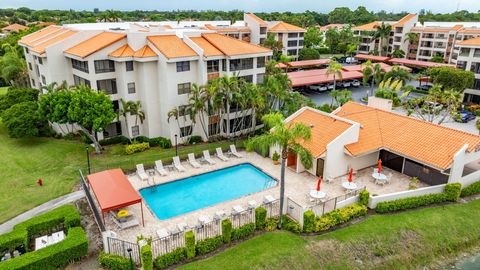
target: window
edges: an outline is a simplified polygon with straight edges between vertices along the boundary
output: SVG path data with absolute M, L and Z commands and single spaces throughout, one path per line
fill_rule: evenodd
M 218 124 L 220 123 L 211 123 L 213 124 L 209 124 L 208 129 L 209 136 L 217 135 L 219 133 Z
M 95 60 L 94 63 L 95 69 L 95 73 L 99 73 L 114 72 L 115 70 L 115 66 L 113 61 L 111 60 Z
M 480 74 L 480 63 L 478 62 L 472 62 L 471 67 L 471 69 L 470 70 L 476 74 Z
M 117 100 L 113 100 L 115 101 L 112 101 L 114 111 L 117 112 L 119 109 L 119 101 Z
M 36 83 L 35 85 L 35 80 L 33 79 L 31 79 L 32 86 L 35 87 Z
M 297 40 L 290 40 L 289 42 L 288 40 L 287 47 L 296 47 L 298 45 Z
M 460 51 L 460 56 L 466 56 L 468 57 L 470 53 L 470 48 L 461 48 Z
M 40 56 L 38 59 L 38 63 L 41 64 L 43 64 L 43 60 Z
M 130 94 L 136 93 L 135 84 L 136 83 L 132 82 L 127 84 L 128 92 Z
M 180 116 L 184 116 L 189 114 L 188 110 L 188 106 L 186 105 L 182 105 L 178 107 L 178 115 Z
M 461 69 L 466 70 L 466 68 L 467 62 L 465 61 L 457 61 L 457 68 Z
M 42 75 L 41 78 L 43 84 L 46 85 L 46 79 L 44 75 Z
M 302 32 L 303 33 L 299 33 L 299 37 L 304 37 L 304 33 Z
M 264 82 L 264 78 L 265 74 L 257 74 L 257 82 L 255 83 L 260 84 L 262 84 Z
M 230 60 L 230 71 L 235 71 L 248 69 L 252 69 L 253 67 L 253 58 L 246 58 L 244 59 L 238 59 Z
M 33 70 L 32 65 L 29 61 L 28 63 L 29 69 L 32 70 Z
M 288 33 L 288 38 L 297 38 L 298 37 L 298 33 Z
M 264 43 L 265 39 L 266 38 L 260 38 L 259 43 L 262 44 Z
M 72 64 L 72 68 L 78 70 L 83 71 L 81 72 L 89 73 L 88 65 L 88 61 L 78 61 L 80 60 L 71 59 Z
M 475 89 L 479 89 L 480 91 L 480 79 L 475 79 L 474 85 L 473 88 Z
M 29 53 L 29 49 L 27 48 L 25 48 L 25 53 L 28 54 Z
M 304 40 L 302 39 L 303 40 L 299 40 L 298 45 L 299 46 L 303 47 L 304 45 Z
M 226 72 L 227 68 L 227 63 L 226 59 L 222 59 L 222 71 Z
M 209 60 L 211 61 L 207 61 L 207 72 L 209 73 L 218 72 L 219 70 L 219 60 Z
M 113 94 L 117 94 L 117 90 L 116 81 L 115 79 L 107 79 L 105 80 L 97 80 L 97 88 L 99 91 L 101 90 L 105 92 L 105 93 L 109 95 Z
M 134 70 L 133 61 L 127 61 L 125 62 L 126 66 L 126 71 L 132 71 Z
M 287 53 L 289 56 L 293 55 L 297 55 L 297 50 L 295 49 L 291 50 L 288 50 Z
M 191 83 L 180 83 L 182 84 L 178 84 L 177 87 L 178 91 L 178 95 L 186 94 L 190 93 L 191 89 Z
M 74 85 L 78 86 L 79 85 L 85 85 L 89 87 L 91 86 L 90 81 L 80 77 L 76 75 L 73 75 L 74 79 Z
M 192 134 L 192 127 L 191 125 L 189 126 L 181 127 L 180 130 L 180 137 L 184 137 L 189 136 Z
M 475 49 L 474 53 L 474 57 L 480 57 L 480 49 Z
M 265 63 L 266 63 L 265 57 L 257 57 L 257 68 L 261 68 L 265 67 Z
M 35 69 L 37 77 L 38 76 L 40 76 L 39 67 L 38 65 L 35 65 Z
M 267 33 L 267 27 L 260 27 L 260 34 L 262 35 Z
M 180 61 L 182 62 L 177 62 L 176 64 L 176 68 L 177 72 L 182 72 L 191 70 L 190 69 L 190 62 L 188 61 Z
M 132 133 L 132 137 L 135 137 L 140 135 L 139 131 L 139 127 L 140 126 L 136 125 L 131 127 Z

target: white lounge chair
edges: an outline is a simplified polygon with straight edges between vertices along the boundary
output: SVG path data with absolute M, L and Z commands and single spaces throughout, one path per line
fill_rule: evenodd
M 145 171 L 143 164 L 137 164 L 136 167 L 136 173 L 139 178 L 144 181 L 148 181 L 148 175 Z
M 216 148 L 216 154 L 217 158 L 218 158 L 223 161 L 227 161 L 230 159 L 226 157 L 223 153 L 222 149 L 219 147 L 220 148 Z
M 161 160 L 157 160 L 156 162 L 155 160 L 155 170 L 162 176 L 166 176 L 167 174 L 166 170 L 164 169 L 163 164 Z
M 196 168 L 200 168 L 201 166 L 199 162 L 197 162 L 193 153 L 189 153 L 188 156 L 188 160 L 192 167 Z
M 157 235 L 160 239 L 168 237 L 170 234 L 167 230 L 162 228 L 163 229 L 159 229 L 156 231 Z
M 117 218 L 115 214 L 111 213 L 111 216 L 113 221 L 121 230 L 133 227 L 140 225 L 139 221 L 135 218 L 133 216 L 129 216 L 121 219 Z
M 217 163 L 211 158 L 210 153 L 208 150 L 204 150 L 203 153 L 204 160 L 210 164 L 211 165 L 213 165 Z
M 180 172 L 182 172 L 186 171 L 186 170 L 181 163 L 179 158 L 180 157 L 176 156 L 174 157 L 173 158 L 173 163 L 175 168 Z
M 230 151 L 229 153 L 234 156 L 238 158 L 242 158 L 243 156 L 238 153 L 236 149 L 236 147 L 233 143 L 231 146 L 230 144 Z

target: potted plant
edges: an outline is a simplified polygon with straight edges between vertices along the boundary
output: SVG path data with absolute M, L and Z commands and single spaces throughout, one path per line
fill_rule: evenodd
M 410 180 L 409 186 L 409 190 L 412 190 L 417 188 L 420 181 L 417 177 L 412 177 Z
M 273 155 L 272 154 L 272 158 L 274 165 L 276 165 L 280 164 L 279 159 L 280 159 L 280 155 L 275 151 Z

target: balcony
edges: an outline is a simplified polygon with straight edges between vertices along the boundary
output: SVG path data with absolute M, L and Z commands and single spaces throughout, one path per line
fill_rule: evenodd
M 219 72 L 211 72 L 213 73 L 208 73 L 207 75 L 207 79 L 210 80 L 212 80 L 220 77 Z

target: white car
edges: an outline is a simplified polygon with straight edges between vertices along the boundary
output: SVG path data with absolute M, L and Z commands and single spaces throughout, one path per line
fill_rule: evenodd
M 351 83 L 352 86 L 355 87 L 359 87 L 360 85 L 360 81 L 358 80 L 353 80 Z
M 351 86 L 351 82 L 349 81 L 343 81 L 343 87 L 346 88 Z
M 311 90 L 320 92 L 327 91 L 327 86 L 323 85 L 312 85 L 308 87 L 311 89 Z
M 333 90 L 334 88 L 334 83 L 330 83 L 327 85 L 327 89 L 329 90 Z
M 328 89 L 327 85 L 323 84 L 321 84 L 319 90 L 321 92 L 327 91 Z

